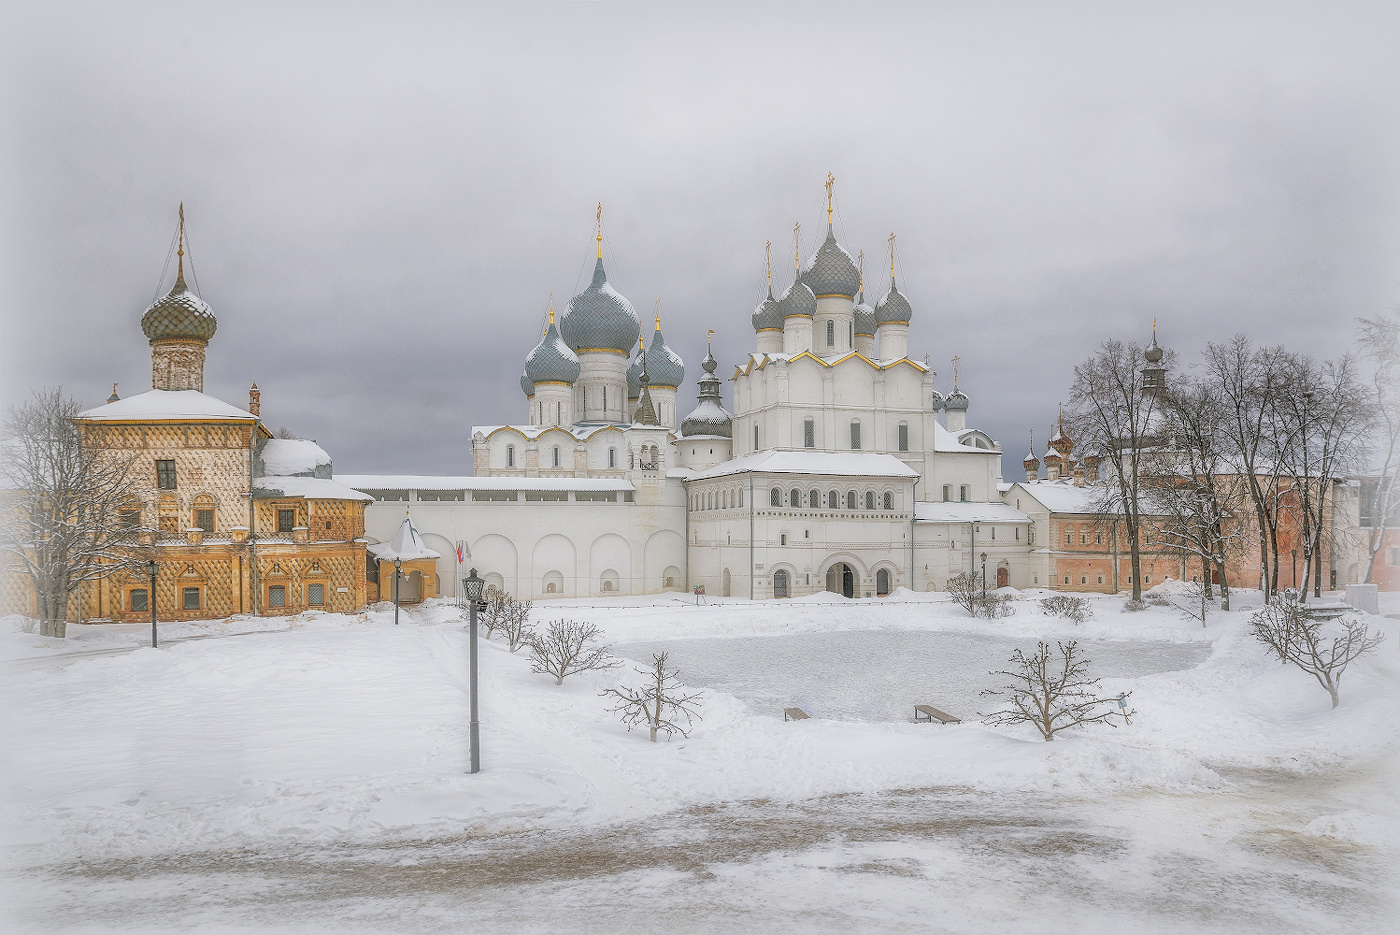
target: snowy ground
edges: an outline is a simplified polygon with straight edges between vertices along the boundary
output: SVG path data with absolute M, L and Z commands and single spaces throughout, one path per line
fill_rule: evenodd
M 1213 615 L 1207 629 L 1168 607 L 1125 614 L 1121 599 L 1095 598 L 1096 617 L 1082 626 L 1040 615 L 1028 593 L 1011 619 L 972 622 L 936 595 L 898 594 L 883 602 L 829 597 L 761 604 L 730 600 L 699 607 L 677 599 L 537 604 L 536 619 L 589 618 L 640 656 L 643 642 L 664 645 L 708 687 L 703 719 L 690 739 L 654 745 L 615 722 L 597 693 L 632 668 L 553 683 L 493 641 L 482 649 L 483 774 L 466 776 L 466 639 L 455 609 L 446 604 L 405 611 L 397 628 L 389 611 L 163 627 L 160 650 L 142 627 L 82 627 L 60 642 L 12 631 L 0 635 L 7 758 L 4 824 L 13 931 L 491 931 L 1379 931 L 1394 914 L 1400 811 L 1394 799 L 1400 660 L 1396 639 L 1347 675 L 1338 711 L 1310 677 L 1269 660 L 1244 630 L 1247 611 Z M 1133 723 L 1045 743 L 975 723 L 936 728 L 897 721 L 898 696 L 968 682 L 1035 638 L 1087 640 L 1105 658 L 1106 689 L 1133 691 Z M 809 722 L 783 723 L 773 705 L 802 694 L 841 700 Z M 733 665 L 762 636 L 776 687 L 764 688 L 764 665 Z M 931 679 L 881 678 L 891 653 Z M 861 702 L 859 672 L 868 671 L 874 701 Z

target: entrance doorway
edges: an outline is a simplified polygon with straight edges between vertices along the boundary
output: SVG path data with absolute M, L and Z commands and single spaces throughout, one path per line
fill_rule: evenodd
M 788 573 L 784 570 L 780 569 L 774 572 L 773 579 L 773 589 L 775 598 L 785 598 L 789 596 L 788 587 L 789 578 Z
M 827 579 L 826 590 L 841 594 L 845 597 L 852 599 L 855 595 L 855 577 L 853 569 L 846 563 L 836 563 L 827 571 Z
M 996 586 L 999 588 L 1007 587 L 1009 578 L 1008 569 L 1005 567 L 999 567 L 997 570 L 996 581 Z

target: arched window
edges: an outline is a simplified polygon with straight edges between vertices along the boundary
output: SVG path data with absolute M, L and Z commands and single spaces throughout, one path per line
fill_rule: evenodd
M 809 492 L 808 500 L 810 509 L 819 509 L 821 505 L 821 493 L 815 489 Z
M 554 446 L 552 450 L 553 456 L 553 466 L 557 468 L 560 466 L 560 450 L 559 446 Z
M 556 424 L 562 424 L 562 401 L 556 401 Z
M 775 507 L 782 506 L 782 496 L 781 491 L 777 488 L 773 488 L 770 492 L 770 505 Z
M 784 598 L 788 597 L 788 573 L 784 569 L 780 569 L 774 572 L 773 579 L 773 589 L 775 598 Z
M 1066 544 L 1073 544 L 1074 536 L 1074 528 L 1071 526 L 1066 527 L 1065 536 L 1065 540 Z
M 753 445 L 755 452 L 759 447 L 759 427 L 756 423 L 753 428 L 753 438 L 754 440 Z
M 515 450 L 513 445 L 508 445 L 506 449 L 506 463 L 507 467 L 515 467 Z
M 616 448 L 609 448 L 608 453 L 608 468 L 616 468 Z
M 846 495 L 846 509 L 851 510 L 855 510 L 857 507 L 857 494 L 853 491 L 848 491 Z
M 815 443 L 814 432 L 814 420 L 809 418 L 804 420 L 804 424 L 803 428 L 804 434 L 804 447 L 809 448 L 813 448 Z
M 865 509 L 872 512 L 875 508 L 875 494 L 871 491 L 867 491 L 865 494 Z
M 828 320 L 826 324 L 826 342 L 828 347 L 834 347 L 834 321 Z
M 829 490 L 827 500 L 828 509 L 834 510 L 839 508 L 839 496 L 838 492 L 834 490 Z
M 738 494 L 738 505 L 741 509 L 744 505 L 743 494 L 743 489 L 741 488 Z
M 893 510 L 893 497 L 892 492 L 885 492 L 883 495 L 883 509 L 887 511 Z
M 789 491 L 789 505 L 795 508 L 801 506 L 801 493 L 798 489 L 794 488 Z
M 876 588 L 877 596 L 884 596 L 888 595 L 890 588 L 889 573 L 887 569 L 882 568 L 877 570 L 876 575 Z
M 861 423 L 857 420 L 853 420 L 850 425 L 850 446 L 852 450 L 861 450 Z
M 909 428 L 907 422 L 901 422 L 898 426 L 897 438 L 898 448 L 899 452 L 907 452 L 909 449 Z

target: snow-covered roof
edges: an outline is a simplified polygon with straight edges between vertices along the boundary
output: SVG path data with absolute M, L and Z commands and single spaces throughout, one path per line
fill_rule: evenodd
M 252 414 L 199 391 L 191 390 L 153 390 L 87 410 L 79 415 L 78 419 L 89 421 L 201 420 L 218 419 L 254 421 L 257 417 Z
M 581 440 L 586 440 L 597 432 L 610 429 L 624 431 L 636 424 L 610 423 L 584 423 L 567 426 L 546 426 L 506 424 L 500 425 L 479 425 L 471 427 L 473 436 L 478 433 L 488 437 L 496 432 L 503 430 L 512 430 L 531 440 L 537 439 L 548 432 L 555 431 L 563 432 Z M 671 432 L 672 438 L 676 434 Z
M 915 502 L 915 522 L 946 523 L 989 522 L 1029 524 L 1030 520 L 1026 514 L 1005 504 L 997 502 L 986 503 L 974 502 Z
M 528 477 L 500 476 L 486 477 L 464 476 L 387 475 L 335 474 L 335 481 L 361 489 L 384 490 L 412 489 L 417 490 L 507 490 L 631 491 L 636 488 L 629 480 L 617 478 Z
M 1052 513 L 1079 514 L 1120 513 L 1121 509 L 1116 506 L 1105 508 L 1105 487 L 1101 485 L 1076 486 L 1069 480 L 1027 482 L 1015 485 L 1034 498 Z
M 314 473 L 317 467 L 331 464 L 331 456 L 313 440 L 272 438 L 265 441 L 260 451 L 260 456 L 268 475 L 285 476 Z
M 918 477 L 918 473 L 894 456 L 886 454 L 859 452 L 781 451 L 764 451 L 734 459 L 693 475 L 692 481 L 750 472 L 853 476 Z
M 254 479 L 254 495 L 259 498 L 292 497 L 301 497 L 309 499 L 352 500 L 371 501 L 375 498 L 336 481 L 312 477 L 290 476 L 265 476 Z
M 406 516 L 400 526 L 393 540 L 389 542 L 369 545 L 366 549 L 379 560 L 388 561 L 409 561 L 423 559 L 436 559 L 442 557 L 439 553 L 427 547 L 414 526 L 410 518 Z
M 934 425 L 934 450 L 943 453 L 950 453 L 1001 454 L 998 448 L 981 448 L 971 444 L 964 444 L 962 439 L 986 435 L 979 430 L 974 428 L 963 429 L 955 433 L 949 430 L 935 420 Z

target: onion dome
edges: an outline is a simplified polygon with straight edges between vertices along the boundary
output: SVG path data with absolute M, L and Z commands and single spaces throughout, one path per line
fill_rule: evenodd
M 549 382 L 571 384 L 579 378 L 580 366 L 577 356 L 564 342 L 555 323 L 552 319 L 542 341 L 528 354 L 525 364 L 525 376 L 534 384 Z
M 1160 363 L 1164 355 L 1164 351 L 1159 345 L 1157 341 L 1156 330 L 1156 322 L 1154 318 L 1152 337 L 1151 342 L 1144 352 L 1144 357 L 1147 362 L 1154 365 Z
M 681 436 L 709 436 L 732 437 L 732 417 L 723 407 L 720 395 L 719 380 L 714 374 L 717 364 L 709 350 L 702 363 L 704 374 L 698 382 L 700 387 L 698 403 L 694 410 L 681 423 Z
M 1054 448 L 1047 448 L 1047 449 L 1043 456 L 1043 459 L 1048 466 L 1052 461 L 1058 464 L 1064 460 L 1060 454 Z
M 573 351 L 612 350 L 627 354 L 636 343 L 640 334 L 639 320 L 629 301 L 608 284 L 602 258 L 596 260 L 592 281 L 584 291 L 570 300 L 568 307 L 560 322 L 560 330 L 565 340 Z
M 899 292 L 892 275 L 890 288 L 886 295 L 879 300 L 874 310 L 876 325 L 895 323 L 909 324 L 912 316 L 912 309 L 906 298 Z
M 772 330 L 782 331 L 783 327 L 783 316 L 778 302 L 773 296 L 770 282 L 766 297 L 758 305 L 752 314 L 751 321 L 755 331 Z
M 854 298 L 860 288 L 860 273 L 851 257 L 837 242 L 829 224 L 827 237 L 821 247 L 810 259 L 801 277 L 816 296 L 833 295 Z
M 864 302 L 863 288 L 853 309 L 854 325 L 854 334 L 875 337 L 876 321 L 874 310 Z
M 1101 462 L 1102 458 L 1097 447 L 1090 449 L 1083 457 L 1083 462 L 1087 465 L 1095 465 Z
M 520 385 L 523 392 L 527 397 L 533 397 L 534 393 L 534 384 L 529 378 L 527 374 L 522 373 Z
M 181 268 L 171 291 L 147 309 L 141 320 L 141 328 L 150 341 L 174 339 L 195 339 L 207 342 L 216 333 L 217 321 L 209 305 L 188 289 Z
M 1032 469 L 1038 467 L 1040 462 L 1036 457 L 1033 450 L 1029 450 L 1026 456 L 1023 460 L 1023 465 L 1028 469 Z
M 684 380 L 685 370 L 683 361 L 665 342 L 660 326 L 658 314 L 655 330 L 646 354 L 646 365 L 651 387 L 678 388 Z
M 816 310 L 816 302 L 815 295 L 812 291 L 801 279 L 797 279 L 783 294 L 778 301 L 779 313 L 782 319 L 793 317 L 812 317 Z
M 935 390 L 932 392 L 931 409 L 936 412 L 944 408 L 945 404 L 945 399 L 941 393 Z
M 957 411 L 966 412 L 969 406 L 969 397 L 958 389 L 954 389 L 954 391 L 945 398 L 943 406 L 945 410 L 951 412 Z

